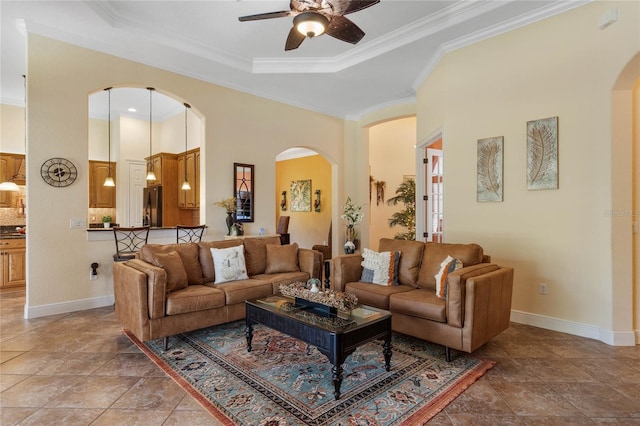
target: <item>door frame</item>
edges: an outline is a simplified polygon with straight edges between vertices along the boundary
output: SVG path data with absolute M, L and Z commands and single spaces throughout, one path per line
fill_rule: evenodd
M 440 139 L 443 139 L 443 145 L 442 149 L 444 157 L 444 132 L 442 128 L 438 128 L 428 136 L 417 143 L 415 149 L 416 190 L 416 241 L 424 241 L 427 239 L 423 236 L 427 229 L 427 202 L 423 200 L 423 196 L 426 192 L 426 169 L 424 166 L 424 160 L 426 153 L 426 148 Z

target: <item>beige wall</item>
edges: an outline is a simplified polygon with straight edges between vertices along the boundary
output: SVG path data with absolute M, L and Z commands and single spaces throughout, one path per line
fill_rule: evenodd
M 276 174 L 275 197 L 277 201 L 275 206 L 276 214 L 276 221 L 273 226 L 266 228 L 268 232 L 276 232 L 278 218 L 282 215 L 290 216 L 289 230 L 291 242 L 297 242 L 300 247 L 311 248 L 317 244 L 326 244 L 332 216 L 332 197 L 331 164 L 319 155 L 315 155 L 294 159 L 276 162 Z M 293 180 L 312 180 L 311 194 L 312 212 L 294 212 L 290 211 L 291 194 L 290 187 Z M 320 213 L 313 211 L 314 193 L 318 188 L 321 192 L 321 209 Z M 279 205 L 282 191 L 287 191 L 287 211 L 281 211 Z
M 375 187 L 372 187 L 370 214 L 369 239 L 373 248 L 377 249 L 377 242 L 382 238 L 393 238 L 395 234 L 406 231 L 406 228 L 398 227 L 389 228 L 388 220 L 394 213 L 403 209 L 403 205 L 388 206 L 385 201 L 395 195 L 395 190 L 402 181 L 404 175 L 415 175 L 416 117 L 408 117 L 381 123 L 369 128 L 369 151 L 370 173 L 375 180 L 387 182 L 383 204 L 377 205 Z
M 206 238 L 217 239 L 226 234 L 223 211 L 213 206 L 213 202 L 230 196 L 232 185 L 232 164 L 236 162 L 256 164 L 256 222 L 247 225 L 247 233 L 257 233 L 260 227 L 271 228 L 274 222 L 275 155 L 298 144 L 302 133 L 307 147 L 316 150 L 341 166 L 344 126 L 342 120 L 282 104 L 42 37 L 29 34 L 28 39 L 28 156 L 28 247 L 28 277 L 27 312 L 45 306 L 52 310 L 79 309 L 94 303 L 103 305 L 113 294 L 111 271 L 113 241 L 87 241 L 87 230 L 69 228 L 70 218 L 86 218 L 88 198 L 87 190 L 88 126 L 87 96 L 107 86 L 155 87 L 158 91 L 190 104 L 205 126 L 203 150 L 206 181 L 206 216 L 202 217 L 209 227 Z M 78 181 L 67 188 L 53 188 L 45 184 L 39 176 L 40 165 L 49 157 L 65 157 L 74 162 L 79 168 Z M 88 281 L 89 264 L 95 261 L 100 263 L 98 281 Z
M 25 154 L 25 123 L 24 108 L 4 104 L 0 104 L 0 152 Z
M 633 124 L 633 147 L 632 151 L 634 160 L 633 165 L 633 193 L 632 226 L 640 227 L 640 78 L 638 78 L 633 89 L 633 112 L 632 116 Z M 634 321 L 636 333 L 636 341 L 640 343 L 640 234 L 637 230 L 633 235 L 634 295 Z
M 596 2 L 571 11 L 447 54 L 418 90 L 418 141 L 440 128 L 444 131 L 446 242 L 479 242 L 497 263 L 513 266 L 516 271 L 513 306 L 520 320 L 536 322 L 552 328 L 559 324 L 572 328 L 574 332 L 617 343 L 633 341 L 633 325 L 631 321 L 631 279 L 617 283 L 624 289 L 621 295 L 613 284 L 612 247 L 617 232 L 609 212 L 622 207 L 612 191 L 612 151 L 631 149 L 612 144 L 611 102 L 613 85 L 622 69 L 640 48 L 638 2 Z M 526 121 L 553 116 L 559 116 L 559 190 L 528 191 L 526 185 Z M 492 136 L 504 136 L 504 203 L 476 203 L 476 140 Z M 603 32 L 597 28 L 598 18 L 612 7 L 619 8 L 620 20 Z M 615 254 L 624 262 L 630 271 L 631 258 L 628 252 Z M 539 283 L 548 283 L 549 295 L 539 295 Z M 628 173 L 624 186 L 631 195 Z

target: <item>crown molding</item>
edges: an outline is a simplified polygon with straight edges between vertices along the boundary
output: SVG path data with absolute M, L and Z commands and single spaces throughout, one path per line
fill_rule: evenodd
M 252 72 L 257 74 L 280 73 L 335 73 L 359 64 L 406 45 L 444 30 L 452 26 L 457 25 L 493 10 L 504 5 L 504 3 L 489 0 L 455 3 L 437 12 L 390 32 L 387 34 L 331 58 L 297 58 L 293 59 L 283 58 L 253 58 Z

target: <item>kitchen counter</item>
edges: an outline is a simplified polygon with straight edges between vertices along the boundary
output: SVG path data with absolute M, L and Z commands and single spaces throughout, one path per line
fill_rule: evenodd
M 176 227 L 151 227 L 148 238 L 148 244 L 159 244 L 176 243 Z M 108 241 L 106 240 L 114 241 L 114 237 L 113 228 L 87 228 L 87 240 L 90 241 Z M 207 231 L 205 228 L 205 236 Z
M 26 238 L 26 234 L 21 234 L 16 232 L 10 233 L 4 233 L 0 232 L 0 239 L 24 239 Z

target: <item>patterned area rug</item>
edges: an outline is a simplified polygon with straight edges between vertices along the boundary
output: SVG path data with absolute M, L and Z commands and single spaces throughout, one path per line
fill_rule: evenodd
M 391 371 L 385 372 L 382 342 L 375 341 L 362 346 L 347 358 L 344 368 L 344 378 L 341 388 L 342 396 L 337 402 L 334 398 L 330 363 L 315 347 L 260 325 L 255 325 L 251 353 L 246 352 L 244 320 L 171 337 L 168 352 L 162 352 L 162 339 L 141 343 L 132 334 L 126 333 L 132 341 L 223 424 L 279 426 L 288 425 L 414 425 L 428 421 L 495 364 L 491 361 L 481 360 L 456 352 L 452 363 L 444 361 L 444 347 L 394 333 Z

